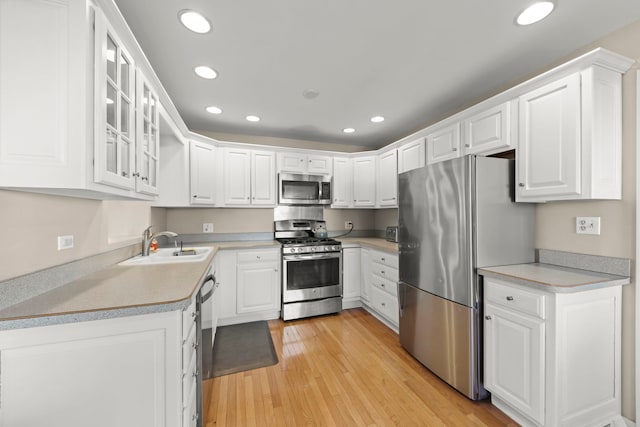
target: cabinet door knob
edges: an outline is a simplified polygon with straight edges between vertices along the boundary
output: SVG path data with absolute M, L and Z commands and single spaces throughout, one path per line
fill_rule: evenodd
M 514 300 L 513 296 L 507 296 L 506 299 L 508 301 L 512 301 Z
M 193 198 L 197 198 L 198 196 L 197 195 L 193 195 Z
M 453 150 L 451 151 L 456 152 L 457 150 L 457 148 L 455 147 L 451 149 Z
M 519 187 L 523 187 L 526 185 L 523 183 L 519 183 L 518 185 Z
M 486 320 L 490 320 L 493 318 L 489 315 L 486 315 L 485 318 Z

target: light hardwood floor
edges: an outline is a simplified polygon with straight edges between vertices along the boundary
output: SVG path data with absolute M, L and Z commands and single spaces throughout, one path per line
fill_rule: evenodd
M 268 323 L 280 363 L 273 366 L 207 380 L 204 385 L 205 412 L 204 427 L 221 426 L 518 426 L 512 420 L 491 405 L 489 401 L 475 402 L 469 400 L 432 374 L 401 348 L 397 335 L 363 309 L 349 309 L 339 314 L 287 322 L 273 320 Z

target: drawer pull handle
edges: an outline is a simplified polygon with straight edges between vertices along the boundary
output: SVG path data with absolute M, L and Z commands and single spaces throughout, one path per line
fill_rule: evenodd
M 382 302 L 381 305 L 382 307 L 386 307 L 386 303 Z
M 385 258 L 383 256 L 381 259 L 382 262 L 385 262 Z
M 383 274 L 384 276 L 385 272 L 384 270 L 383 270 L 381 270 L 381 274 Z
M 506 299 L 508 301 L 512 301 L 514 300 L 513 296 L 507 296 Z
M 490 320 L 493 318 L 489 315 L 486 315 L 485 318 L 486 320 Z
M 383 283 L 382 282 L 380 286 L 383 288 L 385 288 L 385 284 Z

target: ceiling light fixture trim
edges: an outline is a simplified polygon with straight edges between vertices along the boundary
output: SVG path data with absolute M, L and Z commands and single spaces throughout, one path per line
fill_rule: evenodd
M 386 119 L 382 116 L 375 116 L 371 117 L 370 121 L 374 123 L 379 123 L 384 121 Z
M 516 21 L 517 25 L 525 26 L 530 25 L 539 21 L 545 18 L 554 10 L 555 6 L 554 2 L 550 1 L 540 1 L 534 3 L 530 5 L 517 16 Z
M 205 112 L 206 111 L 211 114 L 220 114 L 222 113 L 222 109 L 216 106 L 209 106 L 205 108 Z
M 185 9 L 178 12 L 178 17 L 181 23 L 188 29 L 196 33 L 201 34 L 205 34 L 211 31 L 211 24 L 209 20 L 201 14 L 195 11 L 187 9 Z
M 344 128 L 343 131 L 345 133 L 350 134 L 355 132 L 355 129 L 353 128 L 347 127 L 349 128 Z
M 206 79 L 215 79 L 218 75 L 217 71 L 207 66 L 198 66 L 194 68 L 194 72 L 200 77 Z
M 260 117 L 253 115 L 248 115 L 247 117 L 246 115 L 246 120 L 250 122 L 259 122 L 261 120 Z

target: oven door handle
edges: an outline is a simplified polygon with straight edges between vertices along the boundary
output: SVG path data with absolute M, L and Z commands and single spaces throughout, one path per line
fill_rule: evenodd
M 337 253 L 329 255 L 312 254 L 310 255 L 288 255 L 283 257 L 283 260 L 287 261 L 290 260 L 308 260 L 331 259 L 339 258 L 341 253 L 337 252 Z

